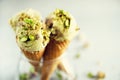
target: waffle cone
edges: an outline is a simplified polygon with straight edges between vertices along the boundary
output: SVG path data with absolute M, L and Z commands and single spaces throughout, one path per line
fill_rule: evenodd
M 64 61 L 60 61 L 58 65 L 58 69 L 62 70 L 63 71 L 68 74 L 70 74 L 70 72 L 68 68 L 69 67 L 66 67 L 65 63 L 62 62 Z M 67 66 L 68 66 L 68 65 L 67 64 Z
M 42 57 L 44 52 L 44 48 L 39 51 L 30 52 L 26 51 L 23 49 L 21 49 L 23 53 L 26 57 L 27 58 L 32 61 L 40 61 L 41 57 Z
M 30 52 L 26 51 L 23 49 L 21 49 L 21 50 L 27 59 L 29 59 L 29 62 L 34 66 L 35 70 L 35 71 L 39 71 L 40 69 L 39 63 L 41 58 L 43 55 L 45 49 L 44 48 L 39 51 Z
M 57 67 L 59 63 L 59 60 L 55 60 L 53 61 L 44 61 L 41 71 L 42 73 L 41 72 L 42 76 L 41 74 L 41 80 L 50 80 L 50 78 L 52 74 L 55 70 Z
M 51 40 L 50 41 L 46 47 L 43 57 L 45 61 L 49 60 L 53 60 L 56 59 L 61 56 L 68 46 L 70 42 L 71 41 L 66 40 L 62 41 L 56 41 L 53 39 Z
M 71 69 L 71 67 L 68 62 L 67 62 L 64 60 L 60 60 L 58 66 L 57 66 L 59 70 L 63 71 L 64 72 L 73 80 L 75 80 L 75 77 Z
M 43 61 L 42 71 L 42 75 L 41 80 L 49 80 L 52 74 L 57 67 L 60 62 L 60 60 L 58 59 L 63 53 L 66 49 L 69 44 L 70 41 L 67 40 L 59 42 L 60 41 L 51 40 L 46 47 L 43 57 L 44 63 Z

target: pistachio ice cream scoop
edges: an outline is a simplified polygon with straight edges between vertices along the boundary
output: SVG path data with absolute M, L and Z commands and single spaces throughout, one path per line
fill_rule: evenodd
M 77 30 L 79 29 L 75 20 L 72 15 L 68 12 L 64 10 L 58 9 L 57 9 L 49 15 L 46 19 L 46 24 L 48 29 L 51 30 L 51 37 L 58 41 L 70 40 L 74 38 L 74 37 L 78 31 Z
M 32 52 L 34 51 L 38 51 L 46 46 L 49 41 L 49 33 L 46 29 L 45 31 L 45 26 L 41 19 L 41 18 L 38 12 L 34 10 L 30 9 L 26 9 L 28 10 L 25 10 L 19 13 L 15 16 L 10 19 L 10 23 L 12 27 L 16 34 L 16 39 L 19 47 L 25 50 L 26 51 Z

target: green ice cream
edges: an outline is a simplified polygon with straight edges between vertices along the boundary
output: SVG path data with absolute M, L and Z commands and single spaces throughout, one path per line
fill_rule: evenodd
M 25 50 L 30 52 L 34 51 L 38 51 L 42 49 L 46 46 L 49 41 L 49 33 L 45 28 L 45 26 L 41 19 L 41 17 L 40 17 L 38 12 L 34 10 L 30 9 L 26 9 L 28 10 L 25 10 L 17 14 L 17 15 L 10 19 L 10 23 L 12 27 L 16 34 L 16 39 L 19 47 Z
M 77 25 L 75 20 L 71 14 L 66 11 L 58 9 L 57 9 L 53 12 L 48 16 L 47 15 L 46 22 L 46 23 L 48 30 L 52 31 L 51 32 L 51 38 L 55 39 L 57 41 L 69 40 L 73 39 L 73 38 L 76 34 L 78 31 L 77 30 L 79 29 Z

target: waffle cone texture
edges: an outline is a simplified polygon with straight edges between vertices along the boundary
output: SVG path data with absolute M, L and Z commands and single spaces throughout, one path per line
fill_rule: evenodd
M 60 62 L 59 56 L 60 57 L 61 56 L 68 46 L 70 42 L 70 41 L 67 40 L 63 41 L 59 42 L 61 41 L 56 41 L 53 39 L 51 40 L 50 41 L 46 47 L 45 51 L 43 55 L 43 60 L 44 60 L 42 68 L 42 73 L 41 80 L 49 80 L 52 74 L 58 66 Z
M 69 40 L 59 41 L 57 41 L 53 39 L 52 38 L 46 47 L 43 57 L 44 61 L 57 59 L 58 58 L 61 56 L 68 46 L 70 42 Z
M 30 52 L 26 51 L 23 49 L 21 49 L 23 53 L 26 57 L 27 58 L 32 61 L 40 61 L 40 60 L 43 55 L 45 49 L 44 48 L 39 51 Z

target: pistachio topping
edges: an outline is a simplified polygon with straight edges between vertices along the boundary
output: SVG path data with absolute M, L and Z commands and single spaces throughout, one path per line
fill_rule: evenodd
M 35 38 L 33 35 L 29 35 L 29 39 L 32 41 L 36 39 Z
M 77 31 L 81 29 L 79 28 L 78 26 L 75 30 Z
M 70 20 L 68 19 L 66 19 L 64 24 L 66 29 L 67 28 L 70 26 Z
M 29 25 L 26 26 L 29 26 L 33 29 L 35 29 L 35 25 L 36 27 L 35 22 L 33 19 L 26 18 L 25 17 L 24 22 Z
M 28 37 L 26 36 L 22 36 L 24 37 L 20 38 L 20 41 L 23 42 L 27 41 Z
M 70 26 L 70 19 L 67 15 L 67 13 L 63 10 L 58 10 L 56 11 L 56 15 L 60 20 L 61 22 L 62 20 L 62 23 L 65 23 L 63 24 L 64 28 L 69 28 Z
M 33 25 L 34 25 L 34 23 L 32 19 L 25 18 L 24 21 L 25 22 L 28 24 Z
M 23 30 L 24 28 L 24 30 L 28 30 L 28 27 L 24 26 Z

